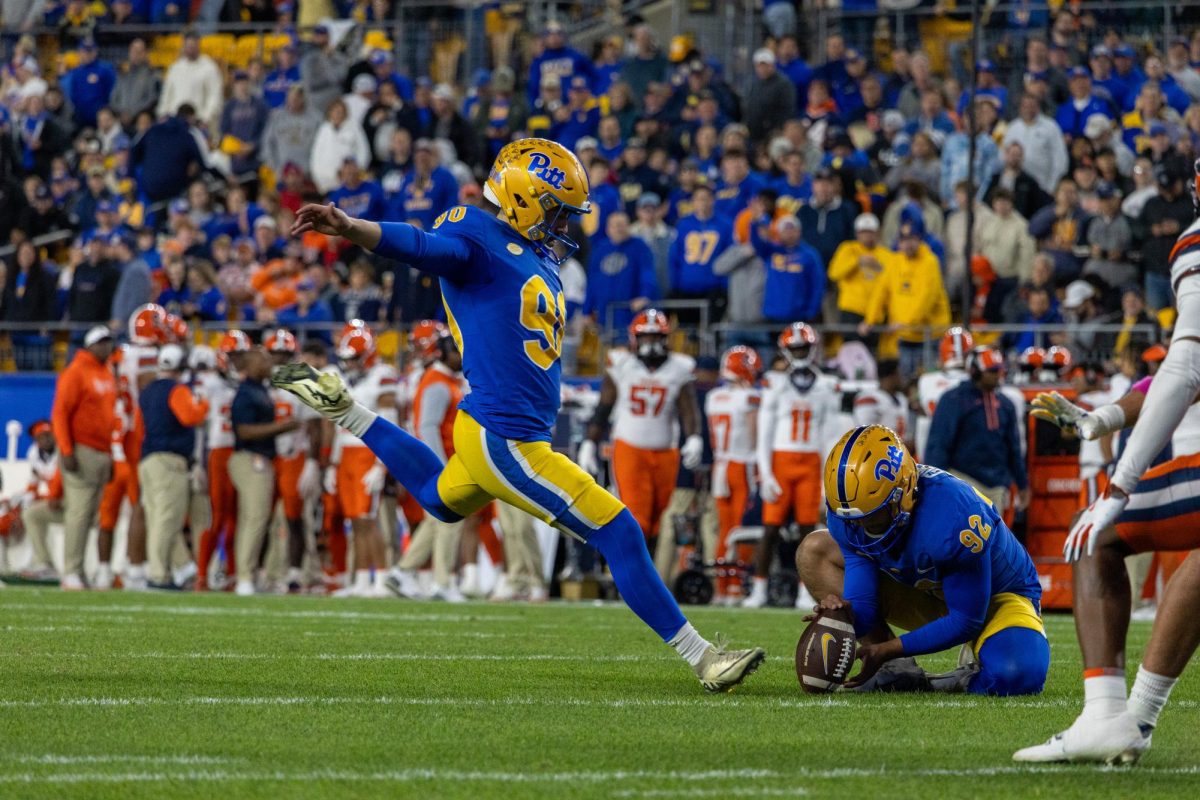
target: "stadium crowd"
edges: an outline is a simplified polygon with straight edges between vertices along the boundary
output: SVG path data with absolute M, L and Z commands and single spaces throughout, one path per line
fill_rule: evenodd
M 24 525 L 65 524 L 69 555 L 61 573 L 39 549 L 33 573 L 62 577 L 64 588 L 113 585 L 115 575 L 81 575 L 87 528 L 100 516 L 100 564 L 108 570 L 116 516 L 125 497 L 144 518 L 134 523 L 126 585 L 207 584 L 214 552 L 251 593 L 275 495 L 284 505 L 280 585 L 302 586 L 312 507 L 295 498 L 324 494 L 323 567 L 353 594 L 419 593 L 404 582 L 432 558 L 436 595 L 456 596 L 455 565 L 471 566 L 475 535 L 508 571 L 504 596 L 544 598 L 536 539 L 527 518 L 501 519 L 502 545 L 488 515 L 447 534 L 430 521 L 422 548 L 398 564 L 384 520 L 421 520 L 371 458 L 333 460 L 332 433 L 260 392 L 273 358 L 347 367 L 375 387 L 372 403 L 409 415 L 424 374 L 456 371 L 436 280 L 316 232 L 289 238 L 295 213 L 306 201 L 332 202 L 351 216 L 434 227 L 448 208 L 481 202 L 481 184 L 500 146 L 527 135 L 553 139 L 576 151 L 590 179 L 592 211 L 572 234 L 583 246 L 562 268 L 570 328 L 620 346 L 658 301 L 675 300 L 666 329 L 695 337 L 697 321 L 724 322 L 724 345 L 746 345 L 764 359 L 755 374 L 792 365 L 796 338 L 839 365 L 841 379 L 878 378 L 900 426 L 933 416 L 916 389 L 923 371 L 951 368 L 964 380 L 969 347 L 935 365 L 930 357 L 952 319 L 1014 324 L 976 364 L 981 375 L 1010 362 L 1065 382 L 1071 362 L 1093 371 L 1138 372 L 1138 357 L 1173 324 L 1167 255 L 1194 216 L 1188 186 L 1200 143 L 1200 37 L 1172 40 L 1165 53 L 1083 25 L 1068 5 L 1018 49 L 978 60 L 973 98 L 953 65 L 937 74 L 921 44 L 892 40 L 863 52 L 833 32 L 816 52 L 803 54 L 794 21 L 773 2 L 746 86 L 734 88 L 722 65 L 681 35 L 664 44 L 653 28 L 639 23 L 581 53 L 554 21 L 537 34 L 527 64 L 502 62 L 461 82 L 439 82 L 395 63 L 389 43 L 360 28 L 325 22 L 293 29 L 291 5 L 259 6 L 282 39 L 237 64 L 207 55 L 201 34 L 185 30 L 166 70 L 150 66 L 158 41 L 120 35 L 120 22 L 169 12 L 76 1 L 46 6 L 45 21 L 69 31 L 57 60 L 43 60 L 31 37 L 10 40 L 0 93 L 0 233 L 15 249 L 0 267 L 0 317 L 21 369 L 49 369 L 54 323 L 73 322 L 70 375 L 103 369 L 116 350 L 111 425 L 83 417 L 78 431 L 65 409 L 34 431 L 40 456 L 76 457 L 69 477 L 40 472 L 28 499 L 43 503 Z M 651 538 L 693 506 L 691 468 L 713 461 L 714 436 L 680 402 L 665 419 L 683 422 L 682 458 L 634 515 Z M 811 527 L 816 510 L 793 505 L 828 443 L 806 424 L 798 465 L 775 494 L 766 542 L 789 522 Z M 1023 414 L 1004 414 L 988 445 L 1007 466 L 974 482 L 1019 506 L 1026 487 L 1010 448 Z M 732 374 L 707 358 L 683 372 L 686 381 Z M 209 527 L 183 514 L 188 499 L 208 496 Z M 380 333 L 403 330 L 407 345 L 380 359 Z M 748 459 L 770 475 L 773 449 L 757 443 Z M 585 440 L 600 444 L 608 420 L 594 419 Z M 116 43 L 128 49 L 119 65 L 99 57 Z M 354 566 L 347 563 L 345 521 L 354 529 Z M 672 553 L 660 543 L 659 569 L 670 573 Z M 836 386 L 830 408 L 859 391 Z M 465 388 L 441 379 L 438 391 L 451 397 Z M 1071 323 L 1053 334 L 1028 325 Z M 726 514 L 721 541 L 738 523 Z

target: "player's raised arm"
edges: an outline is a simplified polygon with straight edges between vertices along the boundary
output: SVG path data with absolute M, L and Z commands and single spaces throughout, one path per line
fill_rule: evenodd
M 439 236 L 403 222 L 387 222 L 381 223 L 351 217 L 334 205 L 309 204 L 300 208 L 290 233 L 296 238 L 312 230 L 330 236 L 341 236 L 354 244 L 384 257 L 406 262 L 423 271 L 458 282 L 468 279 L 478 264 L 468 243 L 461 238 Z

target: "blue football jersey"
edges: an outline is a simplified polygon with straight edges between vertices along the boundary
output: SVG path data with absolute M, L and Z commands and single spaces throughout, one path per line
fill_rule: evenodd
M 487 430 L 504 438 L 525 441 L 548 441 L 560 403 L 561 366 L 559 360 L 565 325 L 565 302 L 558 266 L 534 253 L 526 240 L 505 222 L 475 207 L 457 206 L 437 217 L 432 228 L 439 237 L 463 239 L 473 252 L 472 279 L 458 281 L 440 280 L 449 326 L 463 357 L 463 370 L 471 390 L 459 405 Z
M 945 472 L 926 465 L 918 465 L 917 497 L 908 531 L 887 552 L 866 557 L 877 565 L 880 572 L 901 583 L 920 590 L 937 594 L 944 577 L 954 571 L 968 569 L 974 559 L 990 558 L 992 583 L 989 594 L 1012 593 L 1029 598 L 1036 604 L 1040 603 L 1041 588 L 1036 570 L 1029 555 L 1005 524 L 992 504 L 965 482 Z M 845 522 L 830 514 L 828 525 L 830 533 L 843 551 L 863 557 L 848 541 Z

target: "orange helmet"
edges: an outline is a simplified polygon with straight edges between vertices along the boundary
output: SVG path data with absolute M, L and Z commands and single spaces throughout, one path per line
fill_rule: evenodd
M 1017 359 L 1017 363 L 1021 365 L 1021 369 L 1026 372 L 1035 372 L 1043 367 L 1041 366 L 1046 363 L 1046 351 L 1039 347 L 1026 347 Z
M 1073 363 L 1073 359 L 1070 351 L 1065 347 L 1056 345 L 1049 348 L 1046 352 L 1046 356 L 1044 362 L 1045 368 L 1053 370 L 1064 376 L 1070 369 Z
M 755 349 L 742 345 L 737 345 L 729 349 L 723 354 L 720 365 L 720 374 L 724 378 L 731 381 L 741 381 L 752 384 L 757 382 L 762 370 L 762 361 Z
M 298 344 L 295 336 L 289 331 L 283 328 L 277 328 L 269 331 L 264 338 L 264 344 L 269 353 L 283 353 L 294 354 L 298 352 Z
M 777 345 L 792 369 L 799 369 L 810 365 L 815 355 L 815 349 L 820 343 L 819 335 L 809 324 L 801 322 L 794 322 L 784 329 L 777 339 Z
M 986 372 L 1004 372 L 1006 368 L 1005 360 L 1001 351 L 995 348 L 985 346 L 981 346 L 971 350 L 967 357 L 967 369 L 974 376 Z
M 168 313 L 165 320 L 166 328 L 166 341 L 169 343 L 178 344 L 184 342 L 188 338 L 189 328 L 185 320 L 173 314 Z
M 361 329 L 369 329 L 369 326 L 361 319 L 356 318 L 348 321 L 344 326 L 338 337 L 339 340 L 350 332 Z
M 373 365 L 376 357 L 376 348 L 375 337 L 369 328 L 364 325 L 363 327 L 353 328 L 344 333 L 339 339 L 336 351 L 337 357 L 343 361 L 357 361 L 360 366 L 369 367 Z
M 667 355 L 666 338 L 673 330 L 669 319 L 664 312 L 651 308 L 637 314 L 628 328 L 630 344 L 639 357 L 646 358 L 661 358 Z M 657 337 L 652 340 L 638 342 L 640 337 L 651 337 Z
M 253 343 L 245 332 L 239 329 L 231 329 L 225 333 L 220 342 L 218 348 L 219 352 L 227 354 L 236 354 L 246 352 L 253 348 Z
M 167 313 L 163 307 L 155 303 L 148 303 L 137 308 L 131 316 L 128 325 L 129 338 L 131 343 L 139 345 L 158 345 L 167 342 Z
M 437 320 L 420 320 L 413 326 L 410 338 L 410 344 L 417 357 L 423 361 L 431 361 L 437 359 L 441 352 L 441 342 L 451 335 L 446 325 Z
M 659 335 L 666 336 L 671 333 L 672 328 L 669 318 L 661 310 L 651 308 L 637 314 L 631 323 L 628 329 L 631 341 L 634 342 L 639 335 Z
M 943 335 L 939 348 L 939 358 L 943 369 L 963 367 L 968 355 L 974 347 L 973 336 L 961 326 L 953 326 Z

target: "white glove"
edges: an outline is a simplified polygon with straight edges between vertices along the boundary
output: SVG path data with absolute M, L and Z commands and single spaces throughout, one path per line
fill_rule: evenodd
M 302 497 L 312 496 L 317 494 L 321 491 L 322 477 L 320 468 L 316 460 L 312 458 L 307 458 L 298 481 L 298 489 Z
M 326 494 L 337 495 L 337 469 L 336 465 L 332 465 L 325 468 L 323 479 L 323 489 Z
M 697 434 L 693 434 L 686 439 L 681 449 L 681 462 L 684 468 L 690 470 L 694 470 L 700 465 L 703 455 L 704 443 L 702 437 Z
M 191 469 L 189 478 L 191 489 L 195 494 L 204 493 L 207 488 L 207 473 L 201 464 L 197 463 Z
M 580 444 L 576 459 L 579 467 L 594 478 L 598 478 L 601 472 L 601 467 L 597 451 L 597 443 L 593 440 L 589 439 L 585 439 Z
M 1082 513 L 1072 528 L 1065 542 L 1063 553 L 1065 560 L 1070 563 L 1079 560 L 1086 544 L 1086 555 L 1091 556 L 1094 551 L 1096 537 L 1102 531 L 1114 525 L 1129 501 L 1129 495 L 1119 488 L 1110 485 L 1106 491 Z
M 773 474 L 764 470 L 761 479 L 760 496 L 765 503 L 772 503 L 777 501 L 781 497 L 783 492 L 781 486 Z
M 369 469 L 362 479 L 362 484 L 365 490 L 370 494 L 377 494 L 382 490 L 387 474 L 386 470 L 382 464 L 378 462 Z
M 1056 391 L 1046 393 L 1039 393 L 1032 402 L 1031 416 L 1050 422 L 1066 432 L 1087 440 L 1095 440 L 1100 434 L 1099 420 L 1090 415 L 1087 411 L 1072 403 Z

